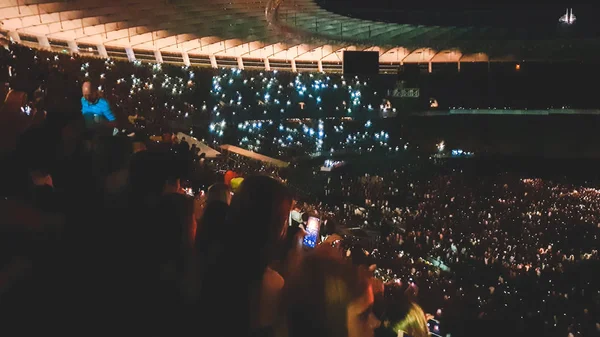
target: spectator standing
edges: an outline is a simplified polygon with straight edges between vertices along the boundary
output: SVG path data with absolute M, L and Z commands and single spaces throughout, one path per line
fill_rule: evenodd
M 97 87 L 93 85 L 90 81 L 83 82 L 82 91 L 83 97 L 81 98 L 82 112 L 88 128 L 93 128 L 99 125 L 105 124 L 107 122 L 112 124 L 117 120 L 111 110 L 109 102 L 100 96 Z

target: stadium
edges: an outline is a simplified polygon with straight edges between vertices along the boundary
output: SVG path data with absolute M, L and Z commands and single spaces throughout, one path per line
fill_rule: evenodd
M 342 72 L 342 54 L 344 50 L 378 51 L 381 72 L 395 72 L 401 64 L 422 64 L 431 73 L 436 65 L 451 64 L 459 70 L 463 63 L 517 62 L 532 61 L 563 61 L 593 57 L 599 44 L 594 34 L 559 34 L 553 37 L 523 33 L 507 34 L 507 30 L 494 27 L 458 25 L 462 18 L 450 23 L 426 20 L 438 25 L 419 24 L 418 16 L 411 14 L 412 23 L 395 23 L 345 16 L 326 9 L 325 1 L 301 0 L 274 0 L 262 1 L 240 0 L 149 0 L 103 1 L 1 0 L 0 5 L 0 32 L 14 41 L 30 46 L 64 52 L 108 58 L 172 63 L 198 66 L 272 70 Z M 559 18 L 550 16 L 553 23 Z
M 80 337 L 82 328 L 106 335 L 120 330 L 134 336 L 271 336 L 275 337 L 504 336 L 586 337 L 600 333 L 600 176 L 599 27 L 594 6 L 518 5 L 492 4 L 486 9 L 454 2 L 407 2 L 391 0 L 0 0 L 0 307 L 6 336 L 35 336 L 42 332 Z M 315 255 L 331 249 L 331 257 Z

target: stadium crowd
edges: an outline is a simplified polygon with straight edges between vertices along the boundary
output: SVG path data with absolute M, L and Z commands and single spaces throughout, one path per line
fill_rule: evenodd
M 298 164 L 282 170 L 235 155 L 210 160 L 173 136 L 150 142 L 149 135 L 200 125 L 219 136 L 213 118 L 222 112 L 214 100 L 215 84 L 204 88 L 199 73 L 183 67 L 146 66 L 103 60 L 89 60 L 13 46 L 0 50 L 2 80 L 12 85 L 1 108 L 3 149 L 0 210 L 2 263 L 0 279 L 0 305 L 8 336 L 31 335 L 40 331 L 68 334 L 126 334 L 159 336 L 211 333 L 217 335 L 347 336 L 394 335 L 398 329 L 413 337 L 427 336 L 427 319 L 442 321 L 442 331 L 458 335 L 493 334 L 500 321 L 514 335 L 589 336 L 599 333 L 600 291 L 597 277 L 600 192 L 593 188 L 515 176 L 473 177 L 458 170 L 442 173 L 431 171 L 425 159 L 407 158 L 403 166 L 394 161 L 371 165 L 368 171 L 337 171 L 322 173 Z M 97 76 L 121 126 L 115 133 L 111 124 L 91 128 L 80 115 L 82 80 Z M 289 221 L 291 209 L 322 218 L 322 244 L 308 252 L 302 245 L 304 219 Z M 225 175 L 230 170 L 245 178 L 234 190 Z M 491 324 L 484 331 L 469 331 L 469 324 L 478 321 Z M 125 124 L 125 116 L 144 115 L 144 123 Z M 390 154 L 383 145 L 375 155 Z M 29 92 L 29 98 L 14 95 L 20 91 Z
M 323 178 L 329 181 L 320 195 L 330 202 L 337 199 L 339 207 L 322 208 L 318 213 L 325 214 L 344 227 L 361 227 L 382 240 L 374 240 L 355 237 L 347 239 L 348 254 L 360 256 L 361 263 L 378 265 L 377 275 L 387 283 L 397 284 L 410 289 L 423 307 L 445 323 L 445 328 L 458 334 L 466 333 L 464 329 L 474 329 L 467 322 L 479 320 L 478 329 L 494 328 L 509 333 L 498 326 L 498 322 L 511 325 L 510 333 L 545 335 L 593 335 L 598 333 L 598 316 L 600 292 L 593 270 L 597 269 L 599 260 L 597 241 L 600 230 L 599 208 L 600 192 L 596 189 L 539 179 L 523 179 L 513 174 L 485 177 L 475 177 L 459 171 L 443 174 L 433 172 L 423 177 L 423 166 L 411 176 L 410 169 L 400 170 L 395 166 L 376 176 L 349 173 L 334 183 L 331 175 Z

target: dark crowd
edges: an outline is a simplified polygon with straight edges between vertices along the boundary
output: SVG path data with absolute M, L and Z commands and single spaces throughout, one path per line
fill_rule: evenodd
M 592 336 L 600 334 L 600 291 L 598 279 L 598 236 L 600 232 L 600 191 L 590 186 L 506 174 L 482 177 L 454 168 L 439 168 L 424 157 L 397 154 L 388 148 L 348 159 L 351 165 L 322 173 L 312 159 L 283 168 L 227 151 L 212 159 L 189 139 L 175 137 L 176 131 L 204 127 L 210 132 L 210 115 L 200 98 L 190 98 L 200 87 L 186 68 L 183 75 L 160 73 L 158 81 L 128 85 L 109 88 L 89 80 L 87 60 L 13 46 L 0 52 L 5 99 L 0 107 L 2 146 L 0 189 L 0 303 L 2 330 L 8 336 L 29 336 L 41 333 L 68 335 L 131 335 L 164 336 L 194 335 L 239 336 L 372 336 L 483 335 Z M 320 218 L 321 227 L 315 248 L 305 247 L 310 218 Z M 119 67 L 136 67 L 107 60 L 91 60 L 112 69 L 101 77 L 120 82 Z M 204 96 L 211 105 L 210 86 Z M 163 92 L 149 88 L 164 84 Z
M 321 183 L 319 198 L 328 202 L 316 207 L 318 214 L 326 214 L 341 228 L 361 228 L 354 231 L 337 231 L 350 235 L 346 241 L 347 254 L 364 265 L 377 265 L 376 275 L 386 283 L 406 288 L 423 308 L 443 323 L 444 331 L 468 336 L 490 329 L 500 334 L 564 336 L 590 336 L 599 334 L 600 290 L 596 271 L 599 265 L 598 244 L 600 225 L 598 214 L 600 190 L 575 184 L 542 179 L 521 178 L 516 174 L 480 176 L 457 169 L 443 169 L 430 165 L 398 164 L 382 164 L 386 169 L 371 175 L 362 170 L 324 174 L 315 176 L 315 187 Z M 316 208 L 306 205 L 307 211 Z

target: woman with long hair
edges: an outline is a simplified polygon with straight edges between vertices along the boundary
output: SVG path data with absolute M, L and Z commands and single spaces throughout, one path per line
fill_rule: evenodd
M 225 225 L 229 234 L 227 236 L 203 238 L 203 244 L 210 245 L 215 253 L 212 261 L 204 262 L 200 286 L 199 307 L 200 313 L 198 325 L 202 328 L 222 336 L 231 335 L 236 337 L 262 334 L 272 326 L 276 317 L 280 292 L 283 287 L 283 278 L 269 267 L 274 261 L 280 243 L 286 232 L 288 219 L 293 200 L 287 188 L 274 179 L 264 176 L 252 176 L 245 179 L 237 192 L 232 199 Z
M 230 187 L 222 183 L 218 183 L 210 186 L 206 195 L 206 199 L 202 211 L 195 241 L 197 252 L 204 256 L 211 247 L 207 247 L 210 242 L 217 236 L 223 236 L 230 232 L 225 224 L 232 193 Z
M 420 306 L 413 302 L 409 302 L 406 313 L 403 319 L 398 322 L 392 326 L 393 330 L 412 337 L 429 337 L 429 331 L 427 325 L 426 315 Z
M 385 322 L 387 327 L 397 336 L 424 337 L 428 337 L 429 333 L 426 315 L 420 306 L 411 299 L 406 290 L 401 287 L 389 287 L 387 292 L 389 300 L 385 315 Z
M 349 260 L 343 259 L 339 250 L 331 247 L 322 246 L 306 256 L 294 274 L 286 283 L 284 293 L 283 322 L 278 332 L 281 336 L 294 337 L 374 337 L 374 330 L 381 324 L 372 311 L 374 298 L 371 275 L 367 269 L 352 264 Z

